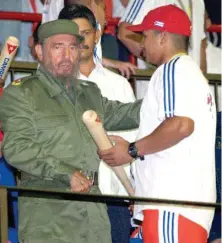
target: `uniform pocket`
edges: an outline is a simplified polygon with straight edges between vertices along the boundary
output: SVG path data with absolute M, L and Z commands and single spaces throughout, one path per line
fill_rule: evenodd
M 69 123 L 69 117 L 65 115 L 48 115 L 39 117 L 41 116 L 35 118 L 36 122 L 37 129 L 46 129 L 56 127 L 63 126 L 68 123 Z

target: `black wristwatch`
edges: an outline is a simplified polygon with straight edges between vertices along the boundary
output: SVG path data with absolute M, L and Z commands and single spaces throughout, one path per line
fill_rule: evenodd
M 132 158 L 137 159 L 139 158 L 140 160 L 144 160 L 144 156 L 139 156 L 138 154 L 138 150 L 135 145 L 135 142 L 131 142 L 133 143 L 130 143 L 128 149 L 128 153 Z

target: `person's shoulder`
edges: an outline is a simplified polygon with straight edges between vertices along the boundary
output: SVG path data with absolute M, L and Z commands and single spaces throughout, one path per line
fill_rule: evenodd
M 197 71 L 199 74 L 200 69 L 199 65 L 195 62 L 191 56 L 187 55 L 184 55 L 177 57 L 172 60 L 168 65 L 172 66 L 171 69 L 175 69 L 176 72 L 182 73 L 187 76 L 187 75 L 191 75 L 192 77 Z
M 104 74 L 107 78 L 112 79 L 112 82 L 118 83 L 122 82 L 123 83 L 127 82 L 128 84 L 128 80 L 124 77 L 117 73 L 106 68 L 103 68 Z
M 26 77 L 20 78 L 11 82 L 11 84 L 10 84 L 4 89 L 3 93 L 3 97 L 5 97 L 9 95 L 14 95 L 12 96 L 20 95 L 28 90 L 32 90 L 35 84 L 39 83 L 40 82 L 35 82 L 39 80 L 39 76 L 37 75 L 31 75 Z
M 36 84 L 40 82 L 36 82 L 34 81 L 38 81 L 38 77 L 37 77 L 34 75 L 30 76 L 22 78 L 15 80 L 4 89 L 0 100 L 0 104 L 1 108 L 5 106 L 13 106 L 16 104 L 22 104 L 25 102 L 29 102 L 29 99 L 32 99 L 32 95 L 34 88 L 33 84 L 36 83 Z
M 28 76 L 21 78 L 18 79 L 13 81 L 9 87 L 14 87 L 12 86 L 18 87 L 22 87 L 28 83 L 30 83 L 38 79 L 39 79 L 39 75 L 31 75 L 29 76 Z
M 34 82 L 39 80 L 39 75 L 35 75 L 37 74 L 33 75 L 32 75 L 17 79 L 11 82 L 11 83 L 8 87 L 7 86 L 5 90 L 21 90 L 25 88 L 26 86 L 26 88 L 31 86 L 35 83 Z
M 90 97 L 94 97 L 95 99 L 95 97 L 99 98 L 101 95 L 101 91 L 97 84 L 91 81 L 82 80 L 78 79 L 79 83 L 79 86 L 82 92 L 89 98 Z
M 78 79 L 78 82 L 81 87 L 96 88 L 98 87 L 97 84 L 91 81 L 86 80 L 88 81 L 82 79 Z
M 176 69 L 177 71 L 179 70 L 183 72 L 187 72 L 189 68 L 198 68 L 198 66 L 192 58 L 188 55 L 179 55 L 177 56 L 176 56 L 167 62 L 163 64 L 159 67 L 159 69 L 166 73 L 170 73 L 175 71 Z
M 86 80 L 78 79 L 79 86 L 85 91 L 90 90 L 90 92 L 99 92 L 100 94 L 100 90 L 97 84 L 91 81 Z
M 203 74 L 198 64 L 188 55 L 183 55 L 174 58 L 170 61 L 168 63 L 164 64 L 163 71 L 163 75 L 164 79 L 168 82 L 173 82 L 176 80 L 180 83 L 185 83 L 190 86 L 192 85 L 193 87 L 194 83 L 193 84 L 194 80 L 204 80 L 205 83 L 205 79 Z

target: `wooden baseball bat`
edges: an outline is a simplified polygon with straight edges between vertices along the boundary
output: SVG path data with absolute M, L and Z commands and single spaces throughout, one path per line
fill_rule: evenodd
M 16 37 L 12 36 L 9 36 L 5 43 L 5 44 L 1 52 L 0 61 L 0 79 L 4 80 L 5 78 L 11 63 L 14 58 L 15 55 L 18 47 L 19 45 L 19 41 Z
M 89 111 L 84 112 L 82 118 L 83 121 L 91 135 L 99 150 L 104 150 L 108 149 L 112 147 L 112 144 L 107 135 L 106 132 L 103 127 L 102 123 L 99 118 L 96 112 L 92 110 L 87 110 Z M 134 196 L 134 191 L 128 178 L 123 167 L 121 166 L 115 166 L 117 167 L 112 167 L 113 170 L 123 185 L 130 196 Z

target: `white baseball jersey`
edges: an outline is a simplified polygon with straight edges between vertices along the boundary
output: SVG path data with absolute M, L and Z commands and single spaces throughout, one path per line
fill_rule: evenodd
M 196 201 L 205 202 L 216 202 L 215 171 L 215 146 L 216 114 L 215 103 L 207 81 L 196 63 L 188 55 L 178 56 L 177 56 L 167 63 L 162 65 L 156 70 L 151 79 L 148 91 L 145 96 L 141 107 L 139 132 L 137 140 L 150 134 L 167 118 L 175 116 L 190 117 L 194 122 L 194 130 L 191 135 L 170 148 L 150 155 L 145 155 L 145 161 L 136 160 L 136 167 L 135 181 L 136 185 L 136 196 L 178 200 Z M 214 209 L 184 207 L 168 205 L 161 206 L 156 204 L 144 204 L 135 206 L 134 216 L 143 219 L 142 210 L 147 209 L 156 209 L 176 212 L 199 224 L 209 232 L 214 214 Z
M 101 65 L 97 63 L 96 66 L 89 76 L 87 77 L 82 74 L 80 74 L 79 78 L 84 80 L 88 80 L 96 83 L 101 90 L 102 95 L 110 100 L 116 100 L 120 101 L 124 103 L 133 102 L 135 101 L 135 97 L 132 89 L 128 81 L 123 77 L 105 68 Z M 124 195 L 128 195 L 125 189 L 115 174 L 109 166 L 105 162 L 101 161 L 99 169 L 99 188 L 103 194 Z M 135 141 L 138 130 L 132 130 L 130 131 L 108 132 L 109 135 L 118 135 L 131 142 Z M 130 176 L 130 166 L 125 164 L 124 168 L 129 178 Z
M 175 4 L 186 12 L 192 20 L 193 29 L 190 44 L 191 42 L 191 48 L 189 48 L 189 53 L 196 62 L 200 65 L 200 50 L 201 40 L 205 38 L 204 27 L 204 5 L 203 0 L 130 0 L 128 5 L 123 16 L 119 22 L 127 22 L 134 25 L 141 23 L 149 11 L 155 8 L 165 5 L 171 4 Z M 140 98 L 144 97 L 146 89 L 148 88 L 148 81 L 137 81 L 136 85 L 137 91 L 137 97 Z M 142 69 L 148 68 L 145 62 L 138 58 L 138 67 Z

